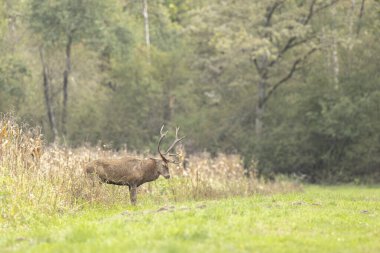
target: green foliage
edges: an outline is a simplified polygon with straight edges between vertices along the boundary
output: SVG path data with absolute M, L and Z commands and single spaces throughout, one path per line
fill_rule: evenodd
M 380 6 L 378 1 L 365 2 L 364 14 L 360 16 L 362 1 L 350 2 L 327 0 L 307 1 L 226 1 L 174 0 L 148 1 L 151 48 L 146 47 L 141 1 L 93 0 L 69 0 L 57 1 L 28 0 L 24 1 L 0 1 L 0 51 L 3 56 L 0 62 L 0 112 L 12 110 L 29 122 L 41 125 L 48 142 L 52 139 L 53 133 L 49 125 L 44 97 L 42 69 L 38 48 L 45 49 L 45 60 L 49 76 L 51 107 L 56 120 L 58 132 L 62 132 L 62 79 L 65 66 L 65 46 L 71 36 L 73 40 L 68 95 L 67 135 L 62 143 L 78 146 L 86 142 L 93 144 L 105 143 L 116 149 L 126 145 L 131 149 L 154 151 L 159 129 L 163 122 L 170 127 L 180 125 L 187 138 L 185 145 L 189 153 L 200 151 L 238 153 L 243 155 L 247 169 L 253 164 L 259 163 L 259 172 L 268 175 L 275 173 L 300 174 L 313 181 L 327 181 L 378 180 L 379 120 L 378 56 L 374 53 L 379 51 L 378 43 Z M 256 111 L 259 99 L 258 81 L 265 81 L 266 95 L 288 74 L 297 59 L 302 59 L 291 77 L 277 88 L 266 101 L 264 114 L 259 117 Z M 256 120 L 263 117 L 263 136 L 259 138 L 255 135 Z M 302 57 L 313 48 L 319 49 L 305 61 Z M 308 21 L 311 3 L 315 12 Z M 283 51 L 290 42 L 291 50 Z M 275 5 L 273 16 L 268 16 Z
M 22 103 L 25 93 L 23 87 L 27 78 L 29 74 L 27 68 L 21 60 L 13 57 L 9 57 L 5 56 L 0 61 L 0 108 L 4 108 L 6 110 L 11 110 L 19 108 L 20 103 Z
M 331 180 L 349 181 L 360 178 L 371 181 L 377 181 L 379 176 L 377 169 L 380 161 L 376 153 L 380 151 L 377 143 L 380 137 L 378 128 L 380 116 L 379 111 L 372 108 L 379 108 L 379 93 L 376 83 L 380 82 L 378 78 L 367 79 L 367 75 L 376 78 L 376 69 L 368 66 L 368 61 L 379 61 L 371 55 L 366 58 L 366 52 L 359 48 L 355 48 L 349 57 L 359 53 L 363 57 L 354 64 L 341 65 L 342 70 L 345 74 L 341 79 L 338 87 L 326 78 L 327 74 L 325 69 L 312 69 L 306 72 L 306 84 L 293 85 L 289 91 L 278 94 L 274 106 L 278 103 L 286 105 L 286 109 L 276 111 L 274 115 L 268 115 L 266 135 L 259 144 L 258 160 L 262 162 L 261 169 L 265 172 L 273 172 L 304 174 L 312 181 Z M 365 84 L 360 80 L 366 80 Z M 346 52 L 348 56 L 350 52 Z
M 180 23 L 184 14 L 190 10 L 190 5 L 192 1 L 188 0 L 164 0 L 164 3 L 165 5 L 168 9 L 170 16 L 171 21 Z
M 361 38 L 340 43 L 337 52 L 338 62 L 331 61 L 330 48 L 324 48 L 323 54 L 319 55 L 309 68 L 290 84 L 287 90 L 280 91 L 271 102 L 270 109 L 266 116 L 266 130 L 265 137 L 256 143 L 255 148 L 260 170 L 266 175 L 275 172 L 301 174 L 311 181 L 358 181 L 362 180 L 371 182 L 379 180 L 378 168 L 380 163 L 376 154 L 379 150 L 378 141 L 380 137 L 378 127 L 380 116 L 378 109 L 378 85 L 379 79 L 376 69 L 372 67 L 373 63 L 378 62 L 379 58 L 371 53 L 378 45 L 373 42 L 374 36 L 365 33 Z M 365 41 L 371 45 L 371 49 L 362 47 L 360 41 Z M 336 64 L 339 64 L 339 72 L 336 74 Z M 368 18 L 363 21 L 368 22 Z
M 109 14 L 107 1 L 81 0 L 54 0 L 52 1 L 30 0 L 30 8 L 31 12 L 29 22 L 32 30 L 42 35 L 42 39 L 47 43 L 56 43 L 70 35 L 76 40 L 79 41 L 84 38 L 90 40 L 96 38 L 95 34 L 100 32 L 105 29 L 104 19 Z

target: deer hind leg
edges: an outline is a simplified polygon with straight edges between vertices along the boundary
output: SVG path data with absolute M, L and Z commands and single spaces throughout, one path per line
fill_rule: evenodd
M 130 198 L 130 200 L 132 205 L 136 205 L 137 199 L 137 186 L 129 186 Z

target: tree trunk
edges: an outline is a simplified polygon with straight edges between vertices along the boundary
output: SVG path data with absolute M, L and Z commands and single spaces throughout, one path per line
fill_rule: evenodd
M 356 35 L 359 36 L 362 26 L 362 24 L 361 24 L 364 13 L 365 7 L 365 0 L 362 0 L 361 3 L 361 5 L 358 19 L 358 23 L 357 28 Z
M 339 77 L 340 69 L 338 53 L 338 49 L 337 44 L 335 31 L 334 30 L 333 39 L 333 50 L 332 54 L 333 70 L 334 73 L 332 74 L 334 75 L 335 89 L 338 90 L 339 88 Z
M 143 2 L 143 9 L 142 13 L 144 20 L 144 24 L 145 40 L 147 48 L 147 53 L 149 64 L 150 62 L 150 39 L 149 22 L 148 9 L 148 5 L 147 0 L 142 0 Z
M 62 121 L 61 120 L 62 128 L 62 132 L 64 136 L 65 136 L 67 132 L 66 130 L 67 116 L 67 112 L 68 92 L 68 81 L 71 70 L 71 54 L 72 38 L 71 34 L 69 34 L 67 39 L 66 50 L 66 64 L 65 69 L 63 75 L 63 102 Z
M 163 104 L 163 116 L 164 122 L 169 122 L 171 121 L 174 109 L 175 101 L 175 96 L 171 94 L 170 95 L 170 91 L 166 91 L 163 95 L 164 99 Z
M 49 123 L 50 128 L 53 134 L 53 142 L 57 141 L 58 133 L 55 120 L 55 116 L 52 109 L 50 93 L 50 89 L 49 74 L 48 67 L 45 61 L 44 54 L 44 52 L 42 48 L 40 48 L 40 57 L 42 65 L 43 71 L 42 70 L 43 80 L 44 96 L 47 112 Z
M 356 0 L 351 0 L 351 10 L 349 14 L 350 15 L 349 20 L 349 29 L 350 39 L 352 40 L 354 36 L 354 20 L 355 16 Z M 353 42 L 351 41 L 350 40 L 349 48 L 351 51 L 353 44 L 352 46 Z M 332 13 L 333 15 L 337 13 Z
M 331 46 L 332 50 L 331 54 L 332 64 L 333 68 L 332 69 L 333 73 L 332 73 L 335 85 L 334 84 L 334 89 L 338 90 L 339 88 L 339 75 L 340 69 L 338 53 L 338 48 L 337 37 L 338 37 L 336 29 L 337 29 L 336 23 L 334 19 L 332 22 L 333 31 L 332 29 L 331 40 Z M 336 6 L 331 7 L 331 12 L 332 16 L 336 16 L 337 14 Z M 350 22 L 350 28 L 348 29 L 352 30 L 353 20 L 352 22 L 352 18 Z M 355 1 L 355 0 L 352 0 L 352 5 L 354 9 Z M 351 42 L 349 47 L 352 48 L 352 42 Z
M 263 116 L 265 107 L 265 103 L 264 102 L 266 94 L 265 95 L 266 81 L 264 78 L 260 78 L 260 79 L 258 83 L 258 98 L 256 106 L 256 111 L 255 128 L 255 132 L 257 137 L 260 138 L 261 134 L 262 134 L 263 124 Z

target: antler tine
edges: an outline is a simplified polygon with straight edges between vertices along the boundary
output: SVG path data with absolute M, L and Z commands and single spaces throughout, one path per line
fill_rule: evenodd
M 170 162 L 177 165 L 182 163 L 179 161 L 171 160 L 168 162 Z
M 170 162 L 179 165 L 177 164 L 181 164 L 181 162 L 182 152 L 178 152 L 177 154 L 169 154 L 169 156 L 173 156 L 174 158 L 175 159 L 171 159 Z
M 171 149 L 173 149 L 174 146 L 179 142 L 183 140 L 186 136 L 182 137 L 183 138 L 178 138 L 178 134 L 180 127 L 176 127 L 176 136 L 174 142 L 172 144 L 167 150 L 164 154 L 165 154 L 165 155 L 169 153 Z M 171 155 L 170 153 L 169 155 Z
M 163 124 L 160 130 L 160 133 L 161 137 L 166 135 L 168 132 L 167 130 L 164 134 L 163 131 L 165 125 Z

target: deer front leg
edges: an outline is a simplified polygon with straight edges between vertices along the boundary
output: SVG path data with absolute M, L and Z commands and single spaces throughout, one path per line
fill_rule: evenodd
M 130 200 L 132 205 L 136 205 L 137 199 L 137 186 L 129 186 L 130 196 Z

